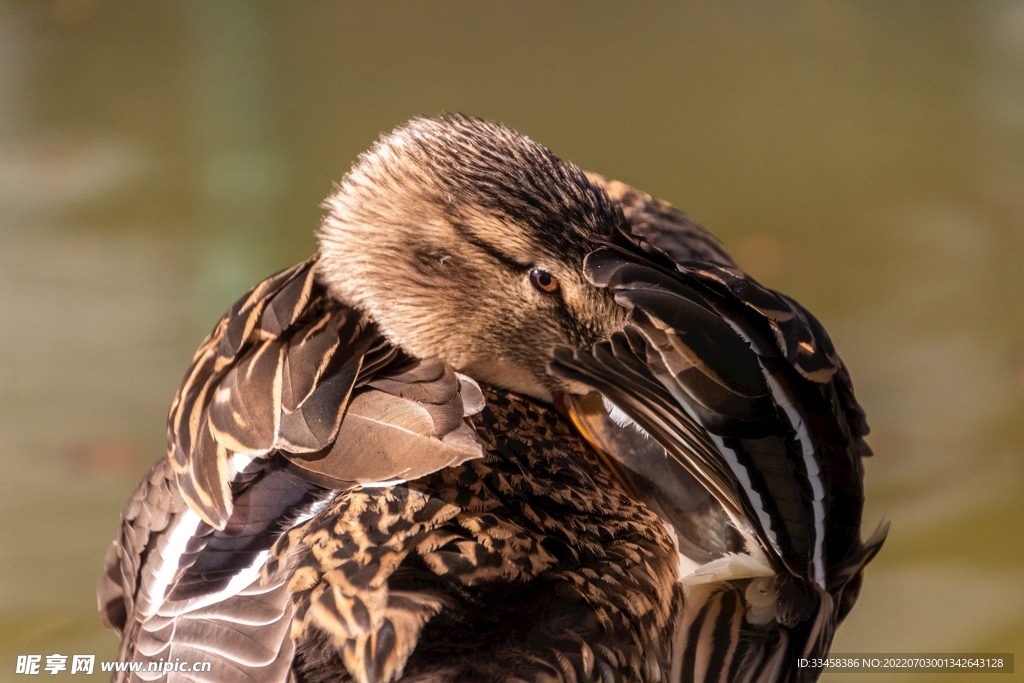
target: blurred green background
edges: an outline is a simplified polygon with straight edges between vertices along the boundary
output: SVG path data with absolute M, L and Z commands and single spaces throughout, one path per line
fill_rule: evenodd
M 868 411 L 876 457 L 868 461 L 866 530 L 891 519 L 890 540 L 867 574 L 861 601 L 835 639 L 837 652 L 1024 652 L 1024 2 L 702 4 L 489 2 L 403 3 L 108 2 L 101 0 L 0 2 L 0 680 L 14 679 L 15 654 L 89 653 L 112 659 L 117 639 L 99 626 L 92 592 L 122 504 L 149 463 L 162 456 L 165 411 L 196 346 L 230 302 L 263 276 L 311 254 L 321 199 L 374 138 L 414 115 L 458 111 L 505 122 L 580 165 L 669 199 L 718 234 L 752 275 L 798 298 L 822 319 L 851 369 L 859 397 Z M 905 680 L 973 680 L 966 676 L 912 674 Z

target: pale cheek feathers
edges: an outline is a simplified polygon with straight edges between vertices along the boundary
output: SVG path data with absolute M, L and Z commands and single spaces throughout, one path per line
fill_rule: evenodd
M 561 274 L 565 287 L 556 297 L 566 296 L 565 304 L 534 291 L 526 274 L 497 263 L 493 257 L 459 238 L 445 220 L 430 221 L 425 217 L 415 226 L 409 219 L 371 235 L 351 227 L 365 225 L 348 217 L 347 230 L 341 230 L 332 217 L 321 234 L 325 280 L 336 298 L 369 314 L 385 336 L 411 354 L 420 357 L 437 356 L 459 370 L 472 374 L 478 379 L 546 399 L 557 381 L 547 375 L 548 353 L 557 345 L 591 344 L 605 329 L 604 320 L 616 314 L 603 305 L 602 295 L 564 269 L 552 268 Z M 568 320 L 561 309 L 566 303 L 574 313 Z
M 602 339 L 606 339 L 613 331 L 621 328 L 626 319 L 626 312 L 622 307 L 615 303 L 605 290 L 596 289 L 588 283 L 574 282 L 563 287 L 563 295 L 567 306 L 574 316 L 580 338 L 563 341 L 569 346 L 589 346 Z

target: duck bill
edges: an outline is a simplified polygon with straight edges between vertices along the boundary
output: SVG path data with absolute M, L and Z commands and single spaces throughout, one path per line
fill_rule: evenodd
M 614 428 L 601 396 L 598 392 L 590 392 L 586 394 L 559 394 L 555 396 L 555 406 L 570 422 L 601 459 L 608 471 L 625 491 L 635 498 L 641 498 L 634 478 L 624 464 L 622 455 L 631 448 L 626 430 Z
M 598 455 L 606 469 L 627 494 L 643 503 L 662 518 L 672 530 L 680 554 L 695 564 L 704 564 L 729 553 L 741 552 L 747 544 L 725 509 L 710 491 L 657 441 L 613 403 L 596 390 L 586 394 L 563 394 L 556 397 L 556 405 Z
M 561 399 L 565 411 L 589 443 L 629 469 L 645 471 L 648 463 L 668 458 L 679 466 L 679 478 L 694 480 L 724 508 L 731 518 L 741 519 L 744 515 L 731 477 L 713 441 L 653 375 L 647 363 L 646 342 L 636 328 L 627 326 L 624 330 L 613 333 L 609 340 L 597 343 L 589 350 L 555 349 L 548 371 L 557 376 L 591 387 L 595 395 L 568 395 Z M 673 486 L 675 482 L 666 482 L 665 487 Z

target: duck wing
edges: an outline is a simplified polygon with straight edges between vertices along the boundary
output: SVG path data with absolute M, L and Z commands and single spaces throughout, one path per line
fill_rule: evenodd
M 631 234 L 643 240 L 676 262 L 703 261 L 729 267 L 735 267 L 736 263 L 715 236 L 674 206 L 620 181 L 609 179 L 595 173 L 587 172 L 586 176 L 592 183 L 602 188 L 610 198 L 620 205 Z
M 286 680 L 292 659 L 292 607 L 286 571 L 260 579 L 272 546 L 291 528 L 311 518 L 341 491 L 361 485 L 412 479 L 483 455 L 466 417 L 482 409 L 484 400 L 478 386 L 439 361 L 409 359 L 387 343 L 363 316 L 332 301 L 317 279 L 315 258 L 266 279 L 236 303 L 200 347 L 172 405 L 168 423 L 168 457 L 154 467 L 124 507 L 119 533 L 108 551 L 97 593 L 104 622 L 122 635 L 121 661 L 142 666 L 140 671 L 115 673 L 115 681 L 179 676 L 180 670 L 160 671 L 165 662 L 211 662 L 211 672 L 188 672 L 189 680 L 217 681 Z
M 599 242 L 584 264 L 587 277 L 594 285 L 608 289 L 629 314 L 625 328 L 587 350 L 556 349 L 550 371 L 592 386 L 606 399 L 605 410 L 588 411 L 578 398 L 572 411 L 584 429 L 676 528 L 680 549 L 699 568 L 687 579 L 691 585 L 717 585 L 716 591 L 690 589 L 690 605 L 679 614 L 695 620 L 678 626 L 677 637 L 719 634 L 717 642 L 735 655 L 703 671 L 710 677 L 725 671 L 770 671 L 785 679 L 796 657 L 826 652 L 835 626 L 853 604 L 861 570 L 882 545 L 884 530 L 864 544 L 859 535 L 863 497 L 861 457 L 871 454 L 863 439 L 868 429 L 847 372 L 819 321 L 790 298 L 765 288 L 717 254 L 713 239 L 661 205 L 620 190 L 635 206 L 626 212 L 630 230 Z M 770 594 L 771 621 L 782 627 L 756 647 L 748 635 L 741 648 L 739 636 L 762 617 L 747 611 L 762 597 L 745 593 L 754 584 Z M 737 554 L 721 521 L 741 534 L 745 547 Z M 695 480 L 725 513 L 716 517 L 707 497 L 692 493 Z M 712 612 L 725 621 L 716 625 L 705 621 Z M 636 442 L 636 426 L 651 439 Z M 683 640 L 679 647 L 697 647 L 698 640 Z M 686 504 L 704 515 L 686 513 Z
M 173 402 L 168 422 L 169 456 L 181 493 L 192 508 L 212 527 L 222 529 L 232 510 L 231 482 L 254 461 L 278 453 L 322 482 L 341 487 L 384 479 L 415 477 L 480 454 L 462 421 L 464 391 L 474 391 L 474 403 L 483 404 L 478 392 L 438 360 L 410 360 L 385 341 L 366 317 L 333 301 L 317 278 L 316 258 L 266 279 L 235 304 L 200 347 Z M 367 420 L 379 423 L 389 436 L 372 449 L 365 449 L 364 426 Z M 398 442 L 417 433 L 428 446 L 412 455 Z M 417 457 L 420 462 L 406 462 L 402 457 Z M 354 420 L 343 420 L 352 407 Z

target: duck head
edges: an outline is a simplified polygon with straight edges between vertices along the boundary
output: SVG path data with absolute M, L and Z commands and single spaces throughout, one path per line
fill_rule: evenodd
M 321 276 L 335 298 L 368 314 L 390 341 L 416 357 L 437 357 L 478 380 L 548 401 L 557 393 L 584 393 L 589 388 L 549 374 L 546 369 L 554 347 L 585 348 L 622 326 L 625 313 L 606 291 L 592 286 L 583 274 L 583 258 L 594 248 L 587 237 L 610 234 L 625 222 L 619 207 L 577 167 L 561 160 L 545 147 L 501 125 L 450 114 L 436 119 L 418 118 L 380 139 L 371 150 L 362 155 L 324 204 L 326 214 L 320 230 Z

